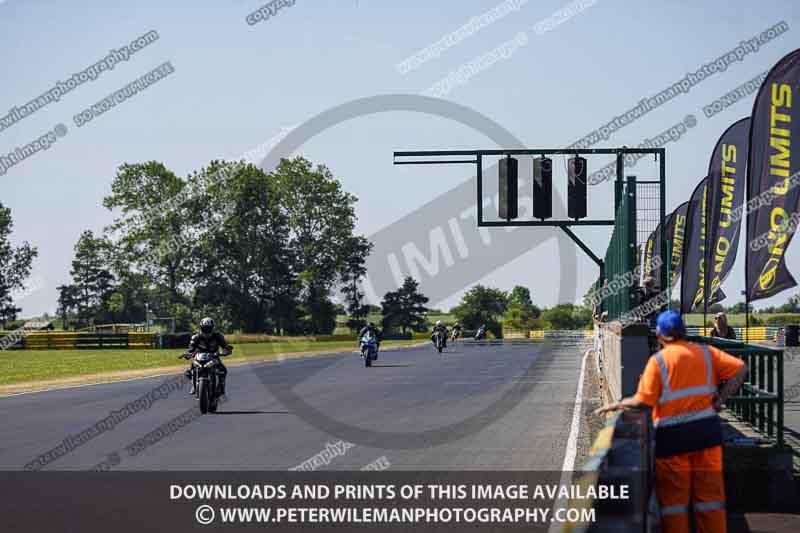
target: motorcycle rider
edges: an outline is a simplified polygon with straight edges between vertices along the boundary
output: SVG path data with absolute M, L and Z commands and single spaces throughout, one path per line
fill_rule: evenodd
M 370 321 L 360 331 L 357 338 L 359 349 L 361 348 L 361 340 L 368 332 L 375 336 L 376 342 L 376 348 L 374 360 L 378 358 L 378 352 L 380 348 L 381 337 L 374 323 Z
M 225 395 L 225 389 L 227 369 L 218 356 L 227 356 L 232 352 L 233 346 L 228 343 L 221 332 L 215 331 L 215 323 L 212 318 L 206 317 L 201 320 L 200 325 L 200 333 L 193 335 L 190 340 L 189 347 L 186 353 L 189 357 L 199 352 L 213 354 L 218 363 L 219 383 L 221 395 Z M 196 392 L 196 379 L 191 362 L 190 366 L 185 373 L 186 377 L 192 380 L 192 386 L 190 394 L 194 395 Z M 223 352 L 218 354 L 219 348 L 223 348 Z
M 457 322 L 453 324 L 452 329 L 451 340 L 454 341 L 461 335 L 462 331 L 462 326 Z
M 486 324 L 482 324 L 478 330 L 475 336 L 475 340 L 480 340 L 484 338 L 486 334 Z
M 447 327 L 440 321 L 442 320 L 437 320 L 433 328 L 431 335 L 431 340 L 435 345 L 435 337 L 438 332 L 441 332 L 443 335 L 443 347 L 447 348 L 446 347 L 447 337 Z

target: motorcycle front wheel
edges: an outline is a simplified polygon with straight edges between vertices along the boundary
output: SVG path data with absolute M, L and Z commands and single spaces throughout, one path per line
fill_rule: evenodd
M 199 405 L 201 414 L 205 414 L 209 411 L 210 397 L 209 384 L 207 379 L 203 379 L 198 381 L 198 389 Z

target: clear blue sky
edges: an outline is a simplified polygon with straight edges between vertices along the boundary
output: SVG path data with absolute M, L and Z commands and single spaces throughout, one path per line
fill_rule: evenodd
M 100 231 L 113 217 L 100 204 L 120 163 L 156 159 L 183 176 L 214 158 L 236 156 L 274 137 L 282 128 L 301 123 L 334 106 L 356 98 L 389 93 L 420 93 L 465 63 L 526 31 L 528 43 L 444 96 L 488 116 L 530 146 L 564 146 L 694 70 L 783 19 L 791 30 L 727 69 L 623 129 L 598 146 L 635 145 L 694 113 L 699 123 L 679 141 L 668 145 L 668 209 L 684 201 L 707 169 L 710 153 L 720 133 L 734 121 L 750 114 L 754 94 L 708 120 L 701 107 L 768 68 L 800 43 L 800 7 L 794 2 L 761 1 L 689 2 L 629 2 L 601 0 L 545 34 L 536 34 L 534 26 L 568 4 L 564 0 L 528 1 L 521 9 L 484 28 L 408 74 L 399 74 L 394 65 L 502 2 L 498 0 L 421 1 L 397 2 L 370 0 L 297 0 L 268 20 L 252 26 L 244 18 L 265 3 L 251 0 L 102 2 L 54 0 L 6 0 L 0 3 L 0 59 L 5 68 L 0 91 L 0 116 L 143 33 L 156 29 L 160 40 L 0 134 L 0 154 L 5 154 L 63 123 L 69 132 L 47 151 L 39 153 L 0 176 L 0 202 L 11 208 L 16 226 L 13 239 L 31 241 L 40 251 L 33 270 L 45 286 L 19 302 L 26 315 L 55 310 L 56 286 L 66 282 L 74 243 L 85 228 Z M 464 168 L 391 166 L 391 150 L 406 148 L 491 148 L 491 140 L 455 122 L 416 113 L 390 112 L 353 120 L 321 133 L 296 152 L 328 166 L 358 198 L 359 231 L 370 235 L 469 177 Z M 538 303 L 552 305 L 561 280 L 552 239 L 479 280 L 506 289 L 518 283 L 530 286 Z M 72 121 L 73 115 L 166 61 L 170 61 L 176 72 L 79 129 Z M 597 275 L 594 265 L 579 255 L 576 301 Z M 577 230 L 599 254 L 606 250 L 608 230 Z M 732 304 L 743 287 L 741 258 L 725 287 Z M 610 188 L 598 185 L 591 214 L 606 217 Z M 787 256 L 788 265 L 800 279 L 800 246 L 796 243 Z M 631 173 L 647 176 L 655 167 L 643 161 Z M 456 292 L 439 304 L 449 307 L 458 300 Z M 790 294 L 784 293 L 763 304 L 783 302 Z

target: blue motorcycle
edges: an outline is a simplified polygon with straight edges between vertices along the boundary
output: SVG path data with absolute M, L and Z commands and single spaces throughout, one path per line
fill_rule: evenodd
M 366 333 L 361 339 L 360 345 L 362 358 L 364 359 L 365 367 L 371 367 L 373 360 L 377 359 L 378 342 L 376 336 L 370 333 Z

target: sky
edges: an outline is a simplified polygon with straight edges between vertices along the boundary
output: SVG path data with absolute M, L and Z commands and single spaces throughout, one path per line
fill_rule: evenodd
M 115 216 L 101 205 L 119 165 L 157 159 L 182 177 L 218 158 L 236 158 L 260 146 L 271 149 L 281 135 L 351 101 L 382 95 L 420 95 L 450 76 L 450 88 L 434 95 L 446 101 L 433 109 L 468 108 L 529 148 L 564 147 L 685 76 L 783 21 L 789 30 L 598 143 L 595 147 L 635 146 L 693 115 L 697 120 L 678 139 L 667 144 L 667 210 L 683 202 L 707 171 L 712 148 L 725 127 L 750 114 L 755 92 L 709 118 L 702 108 L 771 67 L 800 42 L 800 4 L 779 1 L 661 2 L 606 0 L 470 0 L 393 2 L 373 0 L 277 0 L 273 4 L 249 0 L 112 2 L 51 0 L 0 0 L 0 59 L 5 66 L 0 92 L 0 117 L 152 30 L 159 38 L 44 107 L 0 131 L 0 156 L 56 130 L 53 145 L 10 167 L 0 178 L 0 203 L 12 209 L 15 242 L 27 241 L 38 248 L 31 290 L 17 300 L 25 317 L 56 310 L 57 286 L 67 282 L 74 244 L 84 229 L 101 232 Z M 392 151 L 407 149 L 501 149 L 487 132 L 435 112 L 360 108 L 353 117 L 319 131 L 283 156 L 300 155 L 328 167 L 357 198 L 358 232 L 398 241 L 381 243 L 381 250 L 396 250 L 401 271 L 410 270 L 408 243 L 421 236 L 435 241 L 438 226 L 406 225 L 407 216 L 436 207 L 474 173 L 469 166 L 393 166 Z M 474 282 L 508 289 L 518 284 L 529 286 L 537 305 L 579 301 L 597 275 L 596 265 L 550 229 L 521 228 L 512 236 L 532 241 L 531 248 L 513 254 L 504 243 L 513 235 L 502 229 L 491 231 L 490 262 L 460 252 L 448 233 L 451 261 L 444 254 L 436 265 L 429 256 L 425 282 L 437 296 L 430 304 L 449 309 Z M 78 127 L 75 118 L 79 113 L 168 61 L 171 73 Z M 450 41 L 439 53 L 406 73 L 400 63 L 498 6 L 507 8 L 497 20 Z M 613 193 L 608 182 L 589 189 L 589 217 L 610 218 Z M 610 236 L 609 228 L 577 228 L 577 232 L 598 255 L 603 255 Z M 724 287 L 732 305 L 743 288 L 742 241 L 738 261 Z M 500 48 L 504 53 L 464 76 L 451 75 L 477 58 Z M 657 166 L 647 157 L 626 173 L 655 178 Z M 800 245 L 795 243 L 786 256 L 788 267 L 800 277 Z M 555 196 L 564 196 L 564 173 L 557 168 Z M 792 292 L 785 292 L 757 305 L 782 304 Z M 604 166 L 610 159 L 589 158 L 589 172 Z M 425 256 L 438 248 L 418 247 Z M 257 24 L 251 15 L 263 7 Z M 370 264 L 385 264 L 385 256 Z

